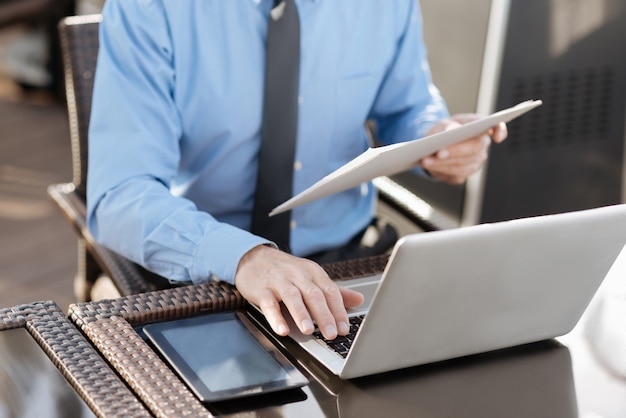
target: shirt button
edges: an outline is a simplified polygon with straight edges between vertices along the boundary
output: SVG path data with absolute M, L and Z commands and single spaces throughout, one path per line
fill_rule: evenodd
M 302 169 L 302 163 L 299 161 L 295 161 L 293 167 L 295 171 L 298 171 Z
M 297 222 L 294 220 L 293 219 L 290 223 L 290 227 L 292 230 L 296 228 L 297 226 Z
M 299 95 L 298 98 L 298 104 L 302 104 L 304 100 L 302 95 Z

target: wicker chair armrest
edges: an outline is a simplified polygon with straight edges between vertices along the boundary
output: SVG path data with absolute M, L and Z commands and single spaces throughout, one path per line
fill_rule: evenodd
M 50 185 L 47 190 L 49 196 L 76 231 L 78 235 L 84 242 L 89 252 L 101 268 L 103 274 L 109 277 L 122 295 L 141 293 L 153 290 L 136 265 L 129 260 L 99 244 L 92 235 L 86 223 L 86 205 L 84 201 L 76 192 L 72 183 Z

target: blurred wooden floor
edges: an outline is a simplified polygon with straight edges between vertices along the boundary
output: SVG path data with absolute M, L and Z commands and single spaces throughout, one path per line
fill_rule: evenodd
M 71 180 L 71 159 L 65 105 L 59 101 L 10 94 L 0 95 L 0 308 L 42 300 L 54 300 L 64 312 L 73 300 L 73 278 L 76 271 L 76 256 L 77 246 L 74 233 L 69 225 L 47 197 L 46 189 L 49 184 L 56 182 L 67 182 Z M 0 83 L 0 92 L 15 91 Z

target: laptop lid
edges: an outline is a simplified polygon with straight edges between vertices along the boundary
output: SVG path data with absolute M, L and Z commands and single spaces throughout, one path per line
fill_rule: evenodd
M 399 240 L 382 275 L 341 282 L 350 288 L 353 281 L 357 289 L 366 292 L 367 315 L 346 359 L 342 358 L 314 337 L 301 334 L 292 322 L 290 337 L 330 372 L 342 378 L 352 378 L 469 355 L 551 338 L 566 334 L 575 326 L 626 242 L 626 205 L 614 205 L 601 208 L 410 235 Z
M 343 378 L 350 378 L 479 353 L 560 336 L 570 331 L 579 319 L 626 242 L 626 204 L 600 208 L 412 235 L 403 238 L 397 243 L 374 296 L 366 318 L 339 375 Z

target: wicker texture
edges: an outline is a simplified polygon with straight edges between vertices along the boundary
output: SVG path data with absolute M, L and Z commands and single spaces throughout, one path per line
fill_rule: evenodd
M 123 382 L 113 371 L 81 333 L 69 322 L 54 302 L 39 302 L 33 304 L 0 310 L 0 330 L 19 328 L 26 328 L 53 363 L 79 395 L 98 417 L 150 417 L 150 414 Z
M 181 287 L 128 296 L 122 298 L 75 304 L 69 306 L 69 316 L 71 320 L 82 328 L 90 322 L 102 318 L 118 316 L 135 325 L 168 319 L 175 319 L 207 312 L 215 312 L 240 308 L 245 306 L 246 302 L 238 291 L 232 286 L 223 282 L 212 282 L 205 284 Z
M 352 279 L 369 275 L 383 271 L 389 259 L 389 254 L 384 254 L 382 255 L 359 259 L 343 261 L 335 263 L 327 264 L 322 266 L 331 279 L 340 281 L 343 280 Z
M 232 286 L 223 282 L 212 282 L 206 284 L 181 287 L 139 294 L 116 299 L 74 304 L 69 307 L 69 318 L 82 330 L 114 368 L 137 394 L 154 415 L 161 417 L 211 416 L 208 412 L 171 370 L 137 333 L 133 327 L 157 321 L 178 319 L 199 314 L 245 308 L 246 302 L 238 291 Z M 323 266 L 334 279 L 354 278 L 383 271 L 389 256 L 379 256 L 370 258 L 341 262 Z
M 74 228 L 79 235 L 78 258 L 78 276 L 87 283 L 93 283 L 102 274 L 111 278 L 116 287 L 122 295 L 126 295 L 145 292 L 153 290 L 145 279 L 136 265 L 127 259 L 111 251 L 97 243 L 86 225 L 86 210 L 85 201 L 75 191 L 75 187 L 71 184 L 55 184 L 48 187 L 48 194 L 57 205 L 68 221 Z M 87 286 L 85 294 L 76 295 L 79 301 L 89 300 L 89 287 Z
M 194 396 L 173 372 L 155 353 L 143 340 L 129 323 L 121 317 L 115 316 L 109 318 L 92 321 L 87 329 L 95 344 L 129 385 L 145 403 L 156 417 L 212 416 L 199 400 Z M 131 359 L 127 358 L 123 355 L 129 352 L 135 353 Z
M 91 103 L 99 44 L 99 29 L 100 15 L 80 16 L 67 18 L 60 23 L 59 29 L 65 72 L 66 93 L 72 150 L 73 172 L 73 183 L 79 196 L 86 198 L 86 186 L 88 155 L 87 139 L 89 122 L 91 111 Z
M 17 328 L 25 327 L 26 321 L 24 317 L 16 314 L 13 310 L 9 308 L 0 309 L 0 331 Z
M 237 290 L 230 285 L 220 282 L 213 282 L 207 284 L 175 288 L 135 295 L 117 299 L 71 305 L 69 309 L 70 319 L 78 325 L 109 362 L 135 392 L 156 417 L 212 416 L 209 412 L 134 330 L 134 326 L 155 321 L 176 319 L 199 314 L 237 309 L 246 306 L 246 302 Z
M 143 275 L 141 269 L 129 260 L 105 248 L 97 243 L 86 225 L 86 187 L 88 156 L 88 129 L 91 110 L 91 102 L 99 42 L 98 34 L 101 15 L 66 17 L 59 25 L 59 29 L 65 72 L 66 94 L 72 154 L 73 170 L 72 183 L 51 185 L 48 189 L 48 194 L 78 234 L 78 271 L 77 276 L 83 290 L 77 297 L 81 301 L 90 300 L 90 292 L 93 284 L 102 274 L 110 278 L 121 295 L 127 295 L 146 292 L 154 289 Z

